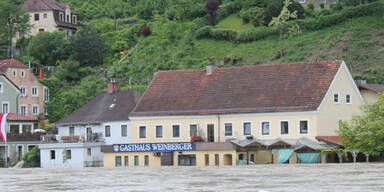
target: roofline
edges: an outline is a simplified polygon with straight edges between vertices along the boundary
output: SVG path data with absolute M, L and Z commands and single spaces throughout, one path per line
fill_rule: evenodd
M 320 141 L 327 142 L 325 143 L 330 143 L 334 145 L 341 146 L 339 147 L 344 147 L 344 145 L 332 142 L 329 141 L 318 137 L 323 137 L 321 136 L 317 136 L 314 138 Z
M 13 88 L 17 88 L 16 89 L 20 95 L 20 92 L 21 94 L 20 88 L 12 81 L 4 74 L 2 73 L 0 73 L 0 76 L 4 76 L 7 81 L 15 87 Z
M 357 86 L 359 87 L 357 88 L 362 88 L 375 92 L 376 94 L 380 94 L 382 92 L 377 91 L 374 89 L 367 86 L 365 85 L 367 84 L 361 84 Z

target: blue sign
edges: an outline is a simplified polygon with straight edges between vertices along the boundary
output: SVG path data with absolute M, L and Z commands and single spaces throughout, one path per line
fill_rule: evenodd
M 113 152 L 159 152 L 180 151 L 193 151 L 194 147 L 193 143 L 189 142 L 185 142 L 187 143 L 153 143 L 133 144 L 119 144 L 113 145 Z

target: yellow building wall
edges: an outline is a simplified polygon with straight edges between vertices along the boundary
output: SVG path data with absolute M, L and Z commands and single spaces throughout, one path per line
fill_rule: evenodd
M 253 114 L 234 115 L 208 116 L 173 117 L 167 118 L 139 119 L 131 118 L 131 123 L 132 127 L 131 131 L 132 143 L 151 143 L 174 142 L 190 142 L 190 124 L 198 124 L 198 135 L 203 137 L 205 140 L 207 137 L 207 124 L 214 124 L 215 130 L 215 142 L 224 142 L 230 139 L 247 139 L 243 134 L 243 123 L 247 122 L 251 122 L 251 132 L 254 138 L 263 139 L 274 139 L 278 138 L 293 139 L 297 139 L 302 137 L 306 137 L 313 140 L 317 136 L 316 121 L 316 116 L 314 112 L 310 112 L 306 113 L 275 113 Z M 309 134 L 299 134 L 299 120 L 308 120 Z M 289 121 L 289 134 L 285 135 L 280 135 L 280 121 Z M 270 135 L 261 135 L 261 122 L 266 121 L 270 122 Z M 172 125 L 180 125 L 181 133 L 180 138 L 172 138 Z M 155 125 L 163 125 L 163 138 L 155 138 Z M 225 136 L 224 123 L 232 123 L 233 135 L 231 136 Z M 139 126 L 146 126 L 147 131 L 146 133 L 147 139 L 139 139 Z
M 317 134 L 320 136 L 337 136 L 337 132 L 335 131 L 339 129 L 339 120 L 351 120 L 353 116 L 357 116 L 363 114 L 360 108 L 363 103 L 359 92 L 353 80 L 350 76 L 349 72 L 345 64 L 342 64 L 323 102 L 318 111 L 318 123 L 317 127 L 318 129 Z M 346 104 L 346 95 L 350 93 L 352 104 Z M 339 94 L 339 103 L 335 104 L 334 101 L 334 96 L 335 92 Z
M 373 104 L 373 103 L 378 101 L 378 99 L 379 95 L 376 93 L 372 91 L 368 90 L 360 90 L 361 95 L 362 94 L 364 101 L 368 104 Z
M 31 30 L 29 34 L 29 35 L 34 36 L 38 33 L 39 33 L 39 29 L 44 29 L 45 32 L 53 32 L 58 30 L 55 22 L 54 19 L 53 11 L 34 11 L 32 12 L 28 12 L 30 16 L 29 22 L 32 26 Z M 39 14 L 39 21 L 35 21 L 34 18 L 34 14 L 38 14 L 37 13 Z M 43 15 L 45 13 L 47 14 L 47 18 L 44 18 Z
M 249 161 L 250 159 L 251 154 L 254 154 L 255 156 L 255 164 L 268 164 L 272 163 L 272 151 L 270 150 L 258 150 L 254 151 L 249 151 L 248 156 Z

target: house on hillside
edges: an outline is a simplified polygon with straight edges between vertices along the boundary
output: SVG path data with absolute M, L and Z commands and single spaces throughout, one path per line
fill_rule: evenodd
M 11 81 L 1 70 L 1 67 L 0 70 L 0 103 L 1 107 L 0 109 L 0 113 L 18 113 L 18 99 L 20 94 L 20 90 L 18 86 Z
M 0 60 L 0 70 L 4 75 L 18 87 L 19 87 L 21 92 L 18 98 L 18 102 L 19 108 L 13 113 L 17 113 L 26 116 L 36 116 L 45 115 L 48 113 L 45 107 L 45 103 L 49 101 L 49 89 L 40 83 L 38 79 L 31 71 L 27 66 L 18 61 L 14 59 L 9 59 L 5 60 Z
M 69 5 L 67 3 L 59 2 L 55 0 L 29 0 L 25 2 L 20 6 L 23 8 L 29 13 L 30 17 L 29 23 L 33 26 L 29 34 L 19 34 L 20 37 L 27 36 L 33 36 L 40 32 L 66 31 L 66 35 L 69 36 L 76 32 L 76 31 L 79 26 L 78 21 L 79 17 L 74 11 L 70 9 Z
M 332 4 L 338 3 L 339 0 L 296 0 L 300 3 L 305 7 L 310 3 L 314 4 L 315 10 L 321 10 L 322 8 L 322 7 L 326 9 L 329 9 L 330 8 Z
M 101 151 L 101 145 L 110 145 L 120 143 L 127 143 L 131 142 L 131 127 L 128 115 L 142 96 L 135 91 L 118 91 L 117 83 L 112 82 L 108 84 L 108 91 L 101 94 L 65 118 L 55 123 L 59 131 L 57 136 L 48 136 L 42 140 L 43 143 L 39 145 L 41 157 L 41 167 L 84 167 L 103 166 L 103 155 Z
M 372 84 L 368 83 L 364 80 L 357 80 L 356 83 L 363 97 L 367 104 L 371 104 L 377 101 L 378 101 L 378 97 L 379 95 L 384 93 L 384 85 L 382 84 Z
M 320 151 L 324 149 L 339 147 L 335 145 L 322 143 L 316 140 L 316 136 L 336 136 L 340 120 L 349 120 L 353 117 L 361 114 L 360 107 L 363 103 L 363 99 L 344 61 L 326 61 L 322 62 L 312 62 L 217 68 L 213 65 L 208 65 L 206 69 L 198 70 L 187 70 L 159 71 L 133 111 L 128 115 L 131 122 L 131 142 L 117 144 L 103 147 L 105 167 L 129 166 L 198 165 L 196 166 L 274 163 L 314 163 L 320 161 Z M 333 162 L 338 160 L 335 154 L 329 154 L 321 157 L 321 162 Z

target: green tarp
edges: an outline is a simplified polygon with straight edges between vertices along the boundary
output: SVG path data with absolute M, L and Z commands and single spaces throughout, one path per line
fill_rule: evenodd
M 278 152 L 279 152 L 278 155 L 278 162 L 279 164 L 283 164 L 287 162 L 290 159 L 294 152 L 294 149 L 279 149 Z
M 308 164 L 317 163 L 318 159 L 318 154 L 320 153 L 297 153 L 297 156 L 300 162 L 303 163 Z

